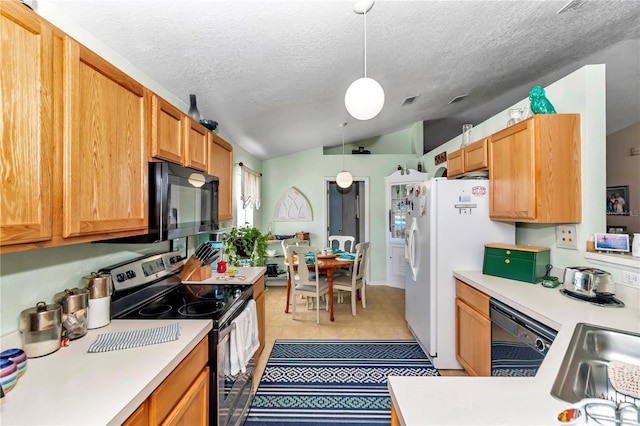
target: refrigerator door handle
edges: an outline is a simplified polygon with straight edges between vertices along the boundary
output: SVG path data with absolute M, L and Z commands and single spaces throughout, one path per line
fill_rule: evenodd
M 417 280 L 417 271 L 415 247 L 416 245 L 415 236 L 417 232 L 417 221 L 415 217 L 412 220 L 410 229 L 409 234 L 409 242 L 408 246 L 409 250 L 409 263 L 412 274 L 412 278 L 414 282 Z

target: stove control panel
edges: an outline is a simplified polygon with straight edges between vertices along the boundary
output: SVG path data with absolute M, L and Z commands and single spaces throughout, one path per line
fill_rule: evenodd
M 120 263 L 100 270 L 100 271 L 111 275 L 115 291 L 128 289 L 153 282 L 172 274 L 176 272 L 183 264 L 183 260 L 181 256 L 178 252 L 169 252 L 159 254 L 151 255 Z

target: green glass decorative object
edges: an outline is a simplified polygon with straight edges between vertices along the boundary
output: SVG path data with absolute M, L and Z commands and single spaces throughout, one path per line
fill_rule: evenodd
M 556 110 L 548 99 L 546 98 L 544 89 L 539 86 L 535 86 L 529 93 L 529 95 L 531 110 L 534 114 L 555 114 Z

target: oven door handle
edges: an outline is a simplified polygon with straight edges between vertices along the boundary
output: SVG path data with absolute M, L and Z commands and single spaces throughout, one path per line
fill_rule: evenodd
M 236 324 L 232 322 L 229 326 L 222 330 L 219 334 L 217 346 L 217 371 L 218 377 L 224 377 L 225 363 L 225 355 L 227 343 L 230 338 L 230 332 L 236 328 Z

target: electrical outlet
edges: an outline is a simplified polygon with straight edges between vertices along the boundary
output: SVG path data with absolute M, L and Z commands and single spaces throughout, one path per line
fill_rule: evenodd
M 577 227 L 575 224 L 566 225 L 556 225 L 556 243 L 557 247 L 572 249 L 577 250 Z
M 640 286 L 640 274 L 628 271 L 622 271 L 622 283 L 627 284 L 635 286 Z

